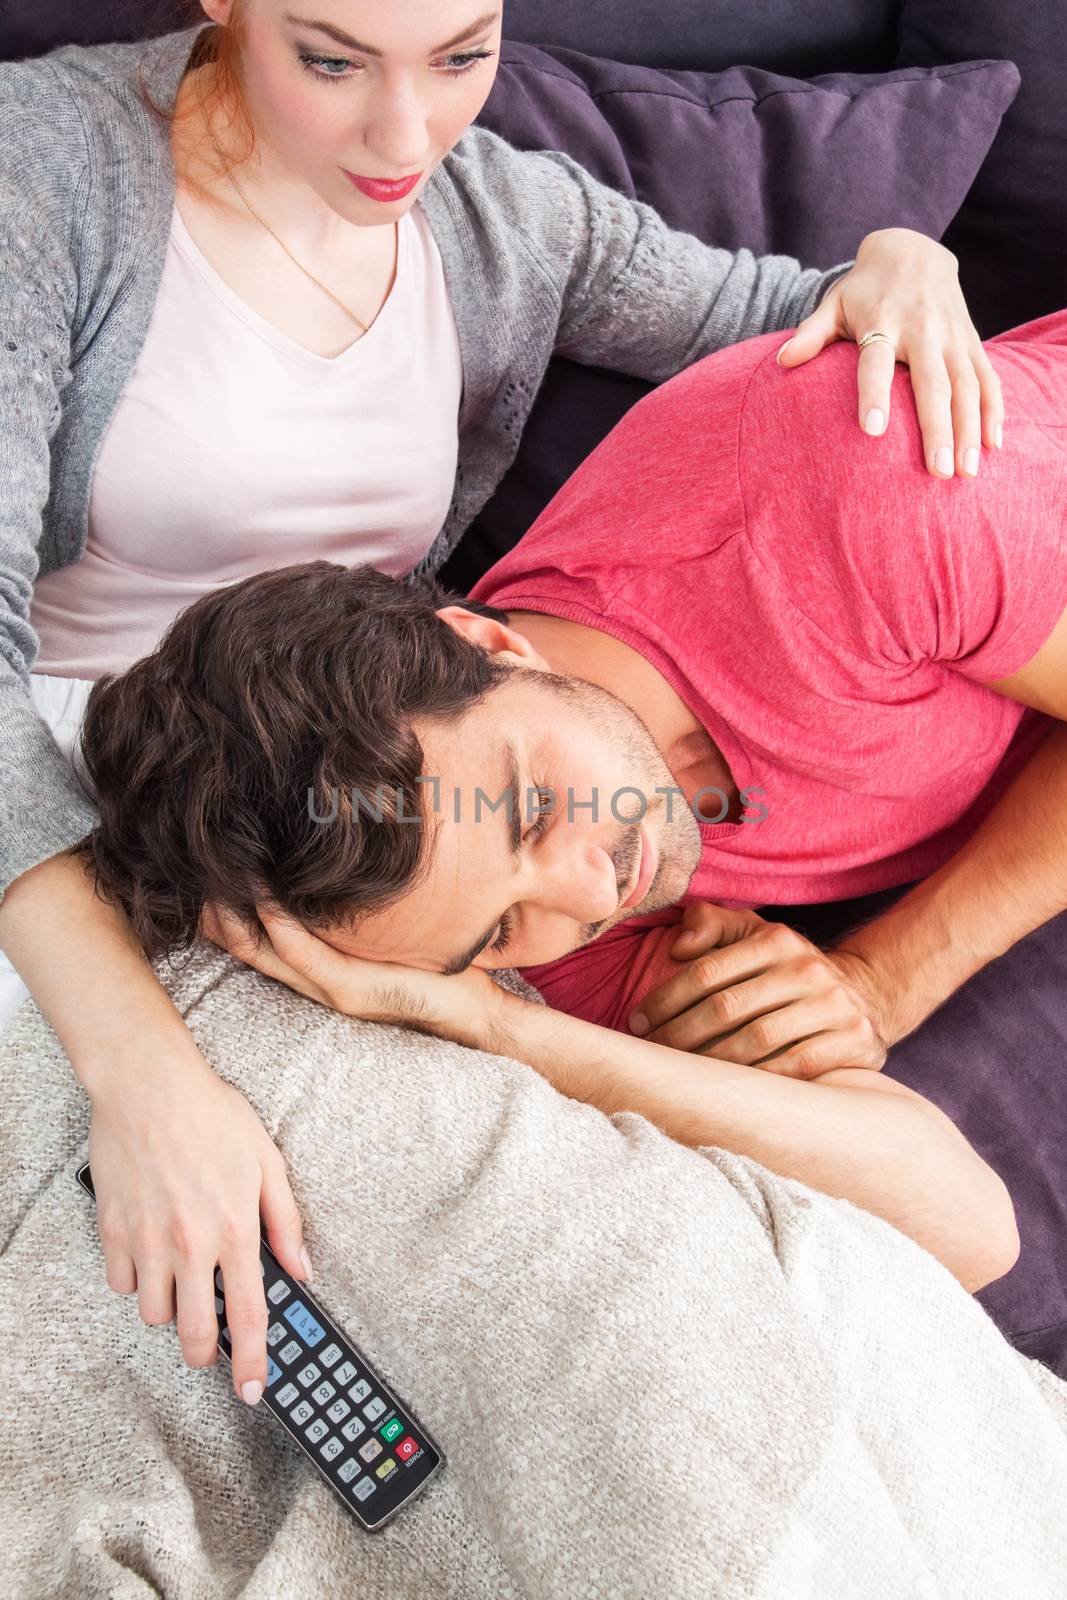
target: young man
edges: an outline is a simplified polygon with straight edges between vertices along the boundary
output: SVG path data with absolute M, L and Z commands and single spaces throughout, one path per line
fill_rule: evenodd
M 756 340 L 700 363 L 641 402 L 576 473 L 517 548 L 474 591 L 489 611 L 370 572 L 317 564 L 262 575 L 209 596 L 183 615 L 155 654 L 93 693 L 84 744 L 102 815 L 92 848 L 103 888 L 124 903 L 149 951 L 167 949 L 204 929 L 262 970 L 343 1009 L 409 1023 L 525 1059 L 563 1089 L 609 1110 L 636 1109 L 689 1143 L 722 1143 L 890 1217 L 972 1281 L 1013 1254 L 1000 1191 L 963 1141 L 919 1097 L 864 1071 L 982 965 L 1067 904 L 1067 551 L 1067 316 L 1008 334 L 990 346 L 1013 421 L 1011 446 L 974 479 L 938 485 L 924 473 L 917 421 L 898 406 L 892 473 L 862 438 L 820 458 L 830 419 L 850 405 L 848 358 L 831 356 L 786 384 L 770 340 Z M 745 908 L 841 898 L 918 880 L 919 886 L 846 942 L 825 953 Z M 520 966 L 555 1010 L 520 1003 L 487 980 L 485 967 Z M 659 1029 L 650 1041 L 617 1033 L 638 1001 Z M 271 942 L 256 946 L 246 932 L 259 909 Z M 675 943 L 683 913 L 695 929 L 688 953 Z

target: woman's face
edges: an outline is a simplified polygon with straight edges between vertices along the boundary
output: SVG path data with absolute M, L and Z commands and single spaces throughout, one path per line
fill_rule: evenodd
M 501 27 L 501 0 L 246 0 L 240 11 L 242 80 L 249 113 L 269 157 L 300 177 L 339 215 L 360 226 L 391 223 L 412 207 L 435 167 L 474 120 L 490 93 L 498 62 Z M 233 13 L 234 0 L 201 0 L 211 20 L 227 25 Z M 390 192 L 372 185 L 414 177 L 412 186 Z

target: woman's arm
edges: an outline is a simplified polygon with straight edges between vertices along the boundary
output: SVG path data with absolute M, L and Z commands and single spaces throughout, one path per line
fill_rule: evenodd
M 213 1280 L 216 1262 L 223 1266 L 227 1321 L 233 1336 L 232 1378 L 237 1394 L 254 1404 L 266 1381 L 266 1308 L 259 1263 L 260 1213 L 274 1251 L 293 1275 L 305 1278 L 300 1220 L 280 1155 L 246 1100 L 214 1073 L 146 959 L 123 914 L 96 897 L 82 865 L 72 858 L 58 855 L 17 878 L 0 907 L 0 944 L 58 1036 L 91 1100 L 90 1157 L 98 1200 L 97 1216 L 110 1286 L 121 1294 L 137 1293 L 142 1320 L 164 1325 L 175 1317 L 185 1360 L 195 1367 L 213 1363 L 218 1352 Z
M 894 358 L 909 365 L 928 471 L 938 477 L 976 473 L 980 445 L 998 446 L 1004 413 L 999 383 L 968 314 L 952 254 L 929 238 L 909 229 L 882 229 L 863 239 L 855 260 L 824 271 L 803 268 L 793 257 L 714 248 L 688 233 L 670 228 L 652 206 L 622 195 L 560 152 L 518 152 L 483 129 L 478 140 L 464 145 L 472 181 L 497 198 L 525 236 L 541 271 L 559 274 L 562 298 L 556 352 L 584 364 L 622 371 L 660 383 L 708 354 L 755 335 L 797 327 L 782 365 L 799 366 L 836 339 L 860 339 L 870 331 L 884 332 L 892 343 L 875 342 L 861 353 L 858 365 L 858 419 L 867 432 L 877 436 L 888 427 Z
M 859 1069 L 838 1069 L 806 1082 L 632 1038 L 530 1002 L 502 989 L 480 968 L 455 976 L 358 959 L 342 953 L 304 928 L 263 908 L 259 913 L 267 936 L 256 945 L 234 915 L 209 906 L 202 924 L 205 934 L 262 972 L 345 1014 L 406 1025 L 529 1064 L 561 1092 L 610 1114 L 628 1110 L 643 1115 L 681 1143 L 721 1146 L 882 1216 L 937 1256 L 968 1288 L 975 1289 L 1008 1271 L 1019 1251 L 1012 1204 L 1004 1185 L 943 1113 L 909 1089 Z

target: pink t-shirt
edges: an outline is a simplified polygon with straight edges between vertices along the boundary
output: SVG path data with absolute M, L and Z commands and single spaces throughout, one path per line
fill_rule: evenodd
M 655 665 L 717 742 L 740 789 L 757 789 L 764 821 L 701 825 L 703 853 L 686 897 L 669 910 L 626 921 L 582 950 L 524 973 L 558 1009 L 623 1029 L 635 1002 L 677 968 L 666 954 L 687 901 L 756 907 L 850 898 L 927 876 L 961 848 L 1047 731 L 1050 720 L 984 687 L 1031 660 L 1067 606 L 1067 312 L 1001 336 L 987 346 L 1004 388 L 1007 417 L 1003 452 L 984 452 L 978 480 L 936 481 L 926 473 L 908 374 L 897 367 L 889 434 L 871 441 L 856 427 L 855 347 L 843 343 L 792 373 L 775 364 L 781 333 L 749 341 L 697 363 L 641 401 L 568 481 L 517 547 L 476 584 L 472 596 L 509 610 L 528 609 L 578 621 L 622 639 Z
M 369 330 L 336 356 L 322 357 L 299 344 L 239 298 L 199 249 L 176 206 L 160 286 L 147 335 L 95 461 L 83 558 L 38 579 L 29 617 L 41 640 L 36 673 L 86 680 L 125 667 L 153 649 L 178 613 L 205 593 L 266 569 L 319 558 L 350 565 L 366 562 L 400 577 L 426 553 L 447 515 L 455 482 L 462 375 L 460 345 L 438 248 L 420 205 L 399 219 L 396 273 L 391 291 Z

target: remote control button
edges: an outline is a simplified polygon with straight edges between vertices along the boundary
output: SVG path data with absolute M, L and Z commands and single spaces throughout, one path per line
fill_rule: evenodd
M 382 1453 L 382 1446 L 377 1439 L 370 1439 L 367 1443 L 362 1446 L 359 1451 L 359 1455 L 364 1462 L 369 1463 Z
M 305 1431 L 305 1435 L 311 1442 L 315 1443 L 322 1439 L 328 1434 L 329 1430 L 328 1424 L 320 1418 L 316 1418 Z
M 331 1437 L 321 1446 L 320 1453 L 326 1460 L 332 1460 L 343 1451 L 344 1446 L 341 1440 L 335 1437 Z
M 338 1475 L 343 1482 L 349 1482 L 360 1470 L 358 1462 L 353 1458 L 348 1458 L 338 1469 Z
M 312 1393 L 312 1399 L 320 1406 L 325 1407 L 329 1401 L 333 1398 L 336 1393 L 334 1386 L 327 1381 L 323 1381 Z
M 406 1462 L 419 1452 L 421 1448 L 416 1440 L 410 1434 L 396 1444 L 395 1449 L 396 1456 L 402 1461 Z
M 325 1336 L 325 1330 L 301 1301 L 296 1300 L 284 1311 L 283 1315 L 307 1346 L 313 1349 Z
M 277 1305 L 286 1299 L 290 1293 L 289 1287 L 284 1281 L 279 1279 L 267 1290 L 267 1298 L 272 1304 Z
M 301 1401 L 299 1405 L 295 1406 L 290 1416 L 295 1424 L 301 1425 L 313 1416 L 314 1408 L 306 1401 Z
M 268 1366 L 267 1387 L 273 1385 L 279 1378 L 283 1376 L 282 1370 L 269 1355 L 268 1358 Z
M 397 1468 L 397 1464 L 394 1458 L 389 1457 L 378 1466 L 375 1470 L 375 1476 L 381 1479 L 387 1479 Z
M 350 1442 L 354 1441 L 357 1438 L 365 1431 L 365 1424 L 357 1417 L 353 1417 L 350 1421 L 345 1424 L 341 1431 L 344 1438 Z
M 384 1414 L 387 1409 L 386 1403 L 376 1396 L 363 1409 L 363 1415 L 370 1421 L 374 1421 Z
M 390 1443 L 404 1431 L 404 1425 L 396 1416 L 380 1426 L 379 1432 L 381 1437 Z
M 376 1488 L 375 1483 L 368 1477 L 362 1477 L 353 1489 L 353 1497 L 360 1501 L 365 1501 L 368 1497 Z
M 318 1359 L 324 1368 L 329 1369 L 338 1361 L 342 1353 L 340 1347 L 333 1342 L 319 1353 Z M 343 1384 L 349 1380 L 342 1377 L 339 1381 Z
M 216 1268 L 214 1276 L 215 1284 L 217 1289 L 220 1294 L 224 1292 L 224 1282 L 221 1268 Z
M 310 1363 L 297 1374 L 297 1380 L 303 1387 L 307 1388 L 316 1382 L 321 1376 L 321 1371 L 314 1363 Z
M 349 1413 L 351 1408 L 344 1399 L 339 1398 L 328 1408 L 327 1413 L 328 1417 L 335 1423 L 341 1423 Z
M 372 1391 L 371 1385 L 365 1380 L 361 1380 L 350 1388 L 348 1392 L 351 1399 L 358 1404 L 365 1400 Z
M 267 1336 L 267 1343 L 269 1347 L 274 1348 L 283 1340 L 287 1338 L 288 1330 L 280 1323 L 275 1323 L 270 1326 Z
M 215 1309 L 217 1315 L 221 1315 L 224 1311 L 225 1302 L 221 1296 L 216 1295 L 214 1301 Z
M 291 1340 L 277 1353 L 279 1361 L 283 1361 L 288 1365 L 303 1354 L 303 1348 L 297 1340 Z
M 291 1383 L 287 1383 L 278 1392 L 274 1398 L 277 1403 L 285 1407 L 290 1406 L 299 1397 L 299 1390 Z
M 335 1381 L 339 1386 L 343 1387 L 349 1384 L 356 1376 L 357 1368 L 351 1362 L 346 1361 L 339 1367 L 333 1375 Z

